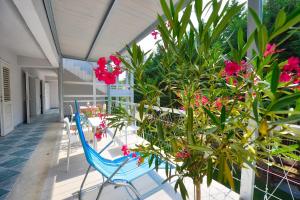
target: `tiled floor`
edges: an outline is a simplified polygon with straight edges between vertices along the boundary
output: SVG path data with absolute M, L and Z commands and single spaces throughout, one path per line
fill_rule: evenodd
M 23 167 L 30 158 L 31 155 L 43 137 L 44 133 L 47 129 L 47 125 L 45 122 L 57 120 L 57 110 L 51 110 L 46 114 L 42 116 L 33 123 L 29 125 L 25 124 L 18 126 L 15 130 L 4 137 L 0 137 L 0 200 L 5 199 L 11 190 L 19 175 L 22 171 Z

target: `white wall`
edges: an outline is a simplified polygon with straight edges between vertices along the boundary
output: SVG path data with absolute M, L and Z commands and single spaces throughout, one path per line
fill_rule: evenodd
M 11 77 L 10 82 L 11 80 L 11 94 L 13 109 L 13 116 L 14 126 L 15 126 L 25 121 L 24 116 L 25 108 L 24 106 L 25 98 L 23 90 L 22 75 L 22 71 L 20 67 L 18 67 L 17 62 L 17 56 L 11 52 L 10 53 L 7 49 L 0 47 L 0 58 L 8 63 L 10 67 Z
M 50 108 L 58 108 L 59 106 L 58 90 L 58 81 L 51 81 L 50 83 L 49 81 L 50 93 Z

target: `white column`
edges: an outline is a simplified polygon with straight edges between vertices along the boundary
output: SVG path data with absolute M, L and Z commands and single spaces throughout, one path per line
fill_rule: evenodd
M 59 102 L 59 121 L 61 121 L 62 122 L 64 118 L 64 111 L 63 104 L 64 106 L 63 99 L 63 65 L 62 58 L 60 58 L 59 66 L 58 71 L 58 86 Z
M 243 168 L 241 172 L 241 176 L 240 195 L 240 199 L 243 200 L 252 200 L 253 198 L 254 193 L 255 177 L 255 172 L 248 166 L 247 168 Z M 252 7 L 251 8 L 256 11 L 261 20 L 262 18 L 262 0 L 248 0 L 248 8 Z M 255 30 L 256 26 L 254 21 L 252 17 L 248 11 L 247 35 L 249 37 L 251 33 Z M 256 49 L 256 46 L 254 42 L 253 44 L 247 53 L 249 58 L 250 56 L 251 58 L 252 50 L 252 49 Z M 256 124 L 256 123 L 251 121 L 249 124 L 248 128 L 252 128 L 257 125 Z M 251 137 L 257 137 L 257 133 L 256 133 Z
M 96 91 L 97 87 L 96 84 L 96 80 L 95 73 L 92 73 L 93 81 L 93 105 L 96 106 L 97 105 L 96 98 Z
M 25 80 L 26 96 L 26 122 L 28 125 L 31 121 L 30 116 L 30 103 L 29 101 L 30 99 L 29 94 L 30 96 L 29 85 L 29 73 L 27 72 L 25 72 Z

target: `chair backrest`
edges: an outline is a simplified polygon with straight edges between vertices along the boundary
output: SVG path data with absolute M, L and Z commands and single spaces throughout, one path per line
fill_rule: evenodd
M 77 100 L 75 100 L 75 121 L 77 126 L 78 132 L 82 146 L 84 151 L 85 157 L 88 163 L 93 166 L 96 170 L 100 171 L 104 176 L 108 177 L 113 173 L 116 168 L 116 166 L 110 165 L 112 164 L 108 162 L 108 160 L 102 157 L 91 147 L 89 145 L 86 140 L 81 126 L 80 119 L 80 114 L 79 112 Z
M 64 122 L 66 129 L 68 137 L 70 138 L 70 122 L 68 117 L 65 117 L 64 120 Z

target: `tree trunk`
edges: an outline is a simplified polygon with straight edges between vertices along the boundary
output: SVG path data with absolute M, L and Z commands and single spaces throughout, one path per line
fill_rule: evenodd
M 196 181 L 194 183 L 194 200 L 201 200 L 201 186 L 200 182 Z

